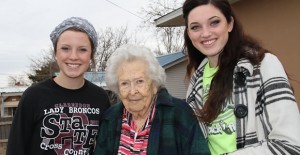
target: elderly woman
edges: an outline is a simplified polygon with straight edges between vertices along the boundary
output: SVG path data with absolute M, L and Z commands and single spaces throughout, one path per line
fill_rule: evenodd
M 106 111 L 104 115 L 103 121 L 98 134 L 98 138 L 96 144 L 95 155 L 102 155 L 107 154 L 111 155 L 122 154 L 126 155 L 139 154 L 158 155 L 171 154 L 173 155 L 210 154 L 207 143 L 199 126 L 197 120 L 188 104 L 182 100 L 172 97 L 164 87 L 166 76 L 164 70 L 159 64 L 156 58 L 152 52 L 146 48 L 133 45 L 125 45 L 116 50 L 107 62 L 106 79 L 107 86 L 119 96 L 121 102 L 116 104 Z

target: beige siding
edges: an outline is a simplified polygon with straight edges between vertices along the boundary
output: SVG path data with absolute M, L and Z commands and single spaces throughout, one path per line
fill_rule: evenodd
M 300 22 L 299 18 L 300 14 L 300 0 L 257 0 L 241 0 L 234 4 L 233 6 L 240 20 L 246 33 L 251 35 L 258 39 L 264 46 L 272 52 L 279 57 L 279 59 L 283 64 L 290 78 L 290 81 L 294 89 L 296 98 L 298 102 L 298 107 L 300 110 L 300 68 L 299 70 L 300 62 L 299 60 L 300 56 L 300 51 L 299 53 L 300 45 L 299 43 L 300 39 Z
M 185 69 L 187 61 L 183 61 L 171 67 L 166 69 L 167 78 L 166 82 L 166 86 L 170 94 L 178 98 L 185 99 L 186 92 L 187 88 L 187 84 L 184 83 L 186 83 L 184 79 L 185 75 L 186 69 Z

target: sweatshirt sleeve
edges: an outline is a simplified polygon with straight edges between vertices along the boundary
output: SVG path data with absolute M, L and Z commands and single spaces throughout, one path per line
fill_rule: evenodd
M 34 109 L 33 104 L 28 97 L 29 95 L 25 91 L 22 96 L 16 111 L 10 131 L 7 147 L 7 155 L 25 155 L 27 151 L 27 150 L 30 146 L 31 139 L 34 121 L 33 123 L 33 114 L 34 116 L 33 109 Z

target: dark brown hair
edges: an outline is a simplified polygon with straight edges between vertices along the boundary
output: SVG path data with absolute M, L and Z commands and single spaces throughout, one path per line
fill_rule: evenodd
M 194 47 L 187 33 L 188 29 L 188 16 L 191 10 L 199 6 L 204 5 L 212 5 L 221 11 L 229 24 L 233 18 L 234 21 L 233 28 L 229 35 L 228 41 L 225 46 L 222 53 L 219 55 L 218 70 L 213 78 L 208 96 L 203 108 L 204 109 L 195 109 L 198 119 L 203 122 L 208 123 L 212 122 L 219 114 L 227 97 L 230 96 L 233 90 L 233 82 L 233 72 L 236 65 L 239 59 L 243 58 L 247 58 L 253 64 L 259 64 L 262 60 L 266 52 L 270 52 L 263 48 L 262 48 L 256 40 L 249 36 L 245 35 L 240 24 L 227 0 L 186 0 L 183 5 L 183 16 L 185 20 L 185 24 L 184 41 L 185 39 L 184 48 L 184 53 L 188 55 L 188 60 L 186 76 L 187 79 L 190 79 L 195 70 L 197 69 L 202 61 L 206 56 Z

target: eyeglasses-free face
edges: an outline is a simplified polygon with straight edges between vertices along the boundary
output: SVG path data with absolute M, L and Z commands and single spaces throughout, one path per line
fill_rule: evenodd
M 146 78 L 143 77 L 139 78 L 131 80 L 123 80 L 119 81 L 119 88 L 121 92 L 125 93 L 131 91 L 139 91 L 143 89 L 149 85 L 149 80 Z
M 187 28 L 188 35 L 194 46 L 196 48 L 203 54 L 207 56 L 210 62 L 211 67 L 215 67 L 218 63 L 218 59 L 219 55 L 223 50 L 223 49 L 227 43 L 229 36 L 229 32 L 231 32 L 233 28 L 233 22 L 235 21 L 228 22 L 225 17 L 220 10 L 211 4 L 206 4 L 208 5 L 203 5 L 196 7 L 189 12 L 188 19 L 188 30 Z
M 135 60 L 131 61 L 122 63 L 118 69 L 118 80 L 119 92 L 120 92 L 119 96 L 125 107 L 130 113 L 137 114 L 142 114 L 146 113 L 150 106 L 152 101 L 152 99 L 155 95 L 157 91 L 156 87 L 152 84 L 152 80 L 148 77 L 147 69 L 147 65 L 144 61 L 140 60 Z
M 83 75 L 85 71 L 89 68 L 89 65 L 91 60 L 91 56 L 92 50 L 91 43 L 87 34 L 83 32 L 79 32 L 70 30 L 66 30 L 68 31 L 63 32 L 58 39 L 57 46 L 56 54 L 55 55 L 57 63 L 60 69 L 60 74 L 58 75 L 64 79 L 64 80 L 71 79 L 79 78 L 83 79 Z

